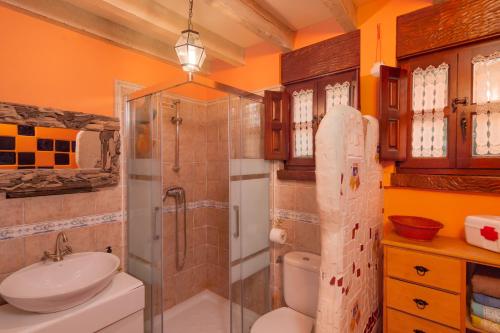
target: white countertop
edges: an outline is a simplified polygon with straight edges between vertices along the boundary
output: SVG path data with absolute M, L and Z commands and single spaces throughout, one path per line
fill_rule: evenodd
M 123 272 L 116 274 L 108 286 L 101 292 L 88 301 L 73 308 L 59 312 L 47 314 L 32 313 L 17 309 L 8 304 L 0 307 L 0 333 L 63 333 L 67 332 L 76 333 L 85 333 L 94 332 L 107 326 L 125 317 L 143 309 L 145 304 L 144 295 L 144 286 L 141 281 Z

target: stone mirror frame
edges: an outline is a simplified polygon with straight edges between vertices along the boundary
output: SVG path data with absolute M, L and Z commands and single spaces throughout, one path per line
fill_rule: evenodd
M 95 191 L 99 188 L 113 186 L 119 184 L 120 172 L 120 123 L 117 118 L 41 107 L 28 105 L 0 102 L 0 124 L 6 124 L 23 125 L 39 127 L 70 129 L 97 132 L 96 138 L 100 141 L 100 156 L 98 153 L 94 167 L 76 169 L 0 169 L 0 192 L 5 192 L 8 198 L 25 197 Z

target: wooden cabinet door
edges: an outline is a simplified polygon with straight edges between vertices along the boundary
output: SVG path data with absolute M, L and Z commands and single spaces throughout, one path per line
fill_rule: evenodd
M 289 157 L 285 167 L 292 169 L 298 169 L 306 167 L 313 168 L 315 164 L 314 157 L 314 138 L 317 127 L 317 87 L 315 79 L 287 86 L 286 91 L 290 97 L 290 118 L 289 143 Z
M 492 168 L 500 168 L 500 40 L 475 45 L 460 49 L 459 56 L 458 97 L 467 99 L 467 106 L 457 106 L 457 168 L 487 169 Z
M 379 130 L 380 159 L 386 161 L 404 161 L 406 158 L 407 122 L 407 88 L 408 74 L 406 70 L 398 67 L 380 66 L 380 80 L 378 117 L 380 125 Z
M 290 119 L 289 96 L 287 92 L 265 91 L 264 97 L 265 117 L 264 150 L 265 160 L 285 160 L 288 158 L 289 148 L 289 123 Z
M 401 62 L 401 67 L 408 71 L 407 138 L 406 160 L 400 164 L 400 168 L 456 168 L 456 114 L 450 105 L 457 94 L 457 51 L 443 51 L 417 57 Z

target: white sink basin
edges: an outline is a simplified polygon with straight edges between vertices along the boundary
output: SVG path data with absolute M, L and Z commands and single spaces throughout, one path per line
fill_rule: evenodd
M 78 305 L 88 300 L 105 288 L 110 282 L 119 267 L 120 259 L 114 255 L 102 252 L 86 252 L 68 255 L 60 262 L 47 261 L 33 264 L 10 275 L 0 284 L 0 295 L 9 303 L 18 308 L 29 311 L 43 313 L 49 313 L 64 310 Z

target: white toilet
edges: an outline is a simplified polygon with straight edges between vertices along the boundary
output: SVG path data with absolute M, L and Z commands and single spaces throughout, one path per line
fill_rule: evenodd
M 284 297 L 287 307 L 283 307 L 272 311 L 259 318 L 254 324 L 251 329 L 251 333 L 277 333 L 281 332 L 292 333 L 311 333 L 314 325 L 317 306 L 319 284 L 320 256 L 305 252 L 289 252 L 284 257 L 284 269 L 283 274 L 284 288 Z

